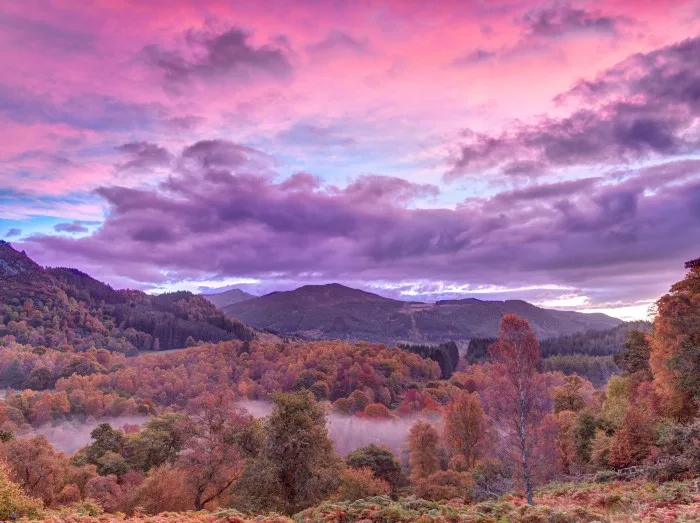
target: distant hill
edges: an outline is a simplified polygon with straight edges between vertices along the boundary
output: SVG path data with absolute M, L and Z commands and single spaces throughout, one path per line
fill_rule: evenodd
M 498 301 L 485 301 L 474 299 L 440 301 L 436 303 L 408 302 L 396 300 L 337 284 L 303 286 L 293 291 L 275 292 L 224 307 L 226 313 L 256 328 L 269 330 L 284 335 L 296 335 L 314 339 L 366 340 L 387 343 L 438 343 L 450 340 L 465 340 L 477 337 L 488 337 L 497 335 L 500 318 L 506 313 L 513 312 L 529 320 L 538 335 L 543 338 L 584 331 L 609 329 L 623 322 L 603 314 L 590 314 L 544 309 L 520 300 Z
M 257 297 L 254 295 L 246 292 L 240 289 L 235 288 L 223 292 L 207 294 L 201 294 L 201 296 L 219 308 L 222 308 Z
M 226 316 L 206 299 L 188 292 L 169 293 L 153 296 L 136 290 L 116 290 L 76 269 L 68 268 L 44 268 L 6 242 L 0 240 L 0 337 L 13 336 L 16 342 L 52 348 L 70 348 L 77 351 L 87 350 L 93 347 L 132 354 L 142 350 L 160 350 L 181 348 L 200 341 L 213 342 L 228 340 L 252 340 L 255 332 L 239 321 Z

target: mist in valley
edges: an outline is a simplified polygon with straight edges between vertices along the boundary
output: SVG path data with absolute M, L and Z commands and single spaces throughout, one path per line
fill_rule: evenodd
M 354 416 L 349 416 L 333 412 L 327 416 L 327 426 L 337 452 L 344 456 L 356 449 L 371 444 L 376 444 L 388 447 L 398 456 L 405 447 L 411 426 L 417 421 L 418 417 L 383 419 L 373 419 Z M 272 404 L 264 401 L 254 400 L 246 400 L 236 403 L 256 418 L 268 416 L 272 411 Z
M 417 417 L 384 419 L 373 419 L 344 415 L 333 412 L 327 416 L 327 426 L 337 452 L 344 456 L 356 449 L 371 444 L 383 445 L 391 449 L 396 455 L 400 455 L 406 444 L 410 428 L 417 419 Z M 146 416 L 123 416 L 114 418 L 92 419 L 86 422 L 66 421 L 56 424 L 48 424 L 28 432 L 20 434 L 22 436 L 43 435 L 57 448 L 70 455 L 91 442 L 90 434 L 94 428 L 103 423 L 108 423 L 116 429 L 122 429 L 127 425 L 142 425 L 150 418 Z M 274 406 L 268 402 L 255 400 L 243 400 L 236 404 L 258 419 L 270 415 Z
M 21 433 L 20 436 L 24 436 L 43 435 L 51 442 L 54 447 L 70 455 L 91 442 L 90 432 L 102 423 L 108 423 L 114 428 L 119 429 L 123 429 L 125 425 L 136 425 L 140 426 L 149 419 L 147 416 L 122 416 L 114 418 L 104 418 L 97 420 L 92 419 L 84 422 L 74 421 L 66 421 L 56 424 L 50 424 L 44 425 L 27 433 Z

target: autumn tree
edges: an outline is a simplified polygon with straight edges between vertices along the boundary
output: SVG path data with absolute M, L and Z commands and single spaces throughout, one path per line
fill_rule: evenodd
M 411 468 L 411 480 L 415 483 L 422 479 L 426 478 L 441 469 L 438 456 L 438 450 L 440 439 L 439 435 L 435 428 L 430 424 L 423 421 L 418 421 L 410 428 L 408 439 L 409 453 L 409 461 Z
M 540 353 L 538 340 L 528 321 L 510 312 L 501 318 L 498 340 L 489 347 L 489 358 L 495 365 L 502 378 L 502 389 L 497 397 L 496 413 L 505 422 L 512 440 L 520 455 L 520 462 L 525 491 L 529 505 L 534 505 L 533 495 L 532 454 L 536 424 L 542 417 L 539 401 L 541 397 L 541 379 L 537 368 L 540 361 Z
M 454 454 L 462 456 L 465 460 L 467 470 L 473 468 L 482 452 L 488 432 L 488 421 L 477 394 L 464 391 L 456 392 L 451 402 L 447 405 L 444 415 L 444 434 L 446 442 Z
M 467 502 L 470 497 L 473 485 L 473 481 L 468 473 L 464 472 L 459 472 L 451 470 L 445 471 L 440 470 L 432 474 L 425 478 L 418 480 L 414 489 L 416 496 L 425 499 L 435 501 L 449 500 L 457 498 Z
M 181 473 L 185 483 L 192 490 L 194 508 L 201 511 L 208 503 L 222 496 L 234 483 L 240 477 L 245 459 L 255 457 L 259 450 L 259 443 L 254 441 L 257 423 L 252 416 L 235 407 L 231 398 L 222 395 L 206 394 L 198 402 L 197 406 L 200 411 L 196 418 L 197 426 L 195 434 L 187 439 L 177 458 L 176 467 Z
M 5 463 L 0 462 L 0 520 L 5 521 L 14 520 L 20 517 L 34 518 L 38 516 L 42 507 L 40 500 L 27 496 L 20 486 L 10 480 L 10 471 Z
M 51 505 L 64 487 L 69 464 L 66 456 L 61 452 L 56 451 L 45 436 L 36 436 L 29 438 L 20 438 L 12 440 L 5 444 L 5 456 L 10 469 L 11 479 L 19 484 L 29 496 L 42 499 L 46 505 Z
M 694 394 L 693 384 L 697 384 L 697 348 L 700 344 L 700 265 L 694 260 L 685 265 L 689 270 L 685 278 L 672 286 L 669 293 L 660 298 L 656 303 L 657 309 L 651 341 L 649 362 L 655 388 L 662 400 L 666 414 L 683 421 L 691 418 L 697 413 L 698 401 Z
M 192 509 L 192 499 L 190 489 L 185 483 L 182 472 L 169 465 L 165 465 L 152 469 L 149 474 L 136 493 L 136 504 L 149 514 L 155 514 L 168 511 L 184 511 Z
M 557 413 L 555 417 L 558 428 L 554 443 L 559 455 L 560 467 L 561 473 L 568 475 L 572 473 L 572 466 L 575 461 L 575 451 L 573 434 L 576 418 L 575 412 L 568 410 L 564 410 Z
M 584 381 L 578 375 L 566 376 L 564 385 L 554 388 L 552 393 L 554 404 L 553 410 L 555 414 L 565 411 L 577 412 L 586 407 L 586 403 L 581 393 Z
M 649 410 L 638 406 L 633 406 L 627 410 L 623 423 L 610 442 L 609 457 L 609 464 L 615 467 L 624 467 L 641 464 L 650 454 L 656 434 L 655 420 Z

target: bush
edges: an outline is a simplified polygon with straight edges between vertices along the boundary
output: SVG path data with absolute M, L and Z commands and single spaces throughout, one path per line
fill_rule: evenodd
M 346 462 L 349 467 L 358 468 L 369 467 L 375 476 L 386 481 L 394 492 L 404 480 L 400 463 L 390 449 L 370 443 L 370 445 L 360 448 L 347 455 Z
M 351 468 L 347 468 L 342 475 L 342 482 L 336 497 L 340 501 L 354 501 L 365 498 L 384 495 L 388 495 L 391 489 L 388 483 L 384 480 L 375 476 L 370 468 L 366 467 L 357 469 Z
M 472 472 L 472 478 L 474 483 L 472 489 L 472 497 L 476 500 L 484 500 L 497 497 L 510 491 L 513 485 L 512 474 L 510 470 L 501 462 L 496 460 L 490 460 L 478 463 Z
M 452 471 L 439 471 L 417 482 L 414 489 L 416 496 L 427 500 L 436 501 L 458 499 L 466 501 L 471 498 L 471 491 L 473 484 L 471 477 L 468 473 Z

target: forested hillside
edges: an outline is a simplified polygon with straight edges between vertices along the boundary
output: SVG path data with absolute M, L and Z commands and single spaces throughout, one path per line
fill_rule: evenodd
M 7 242 L 0 242 L 0 339 L 13 340 L 18 343 L 76 352 L 95 348 L 131 354 L 143 351 L 181 348 L 198 343 L 237 339 L 251 340 L 254 332 L 238 321 L 227 317 L 205 299 L 187 292 L 177 292 L 153 296 L 135 290 L 117 291 L 76 269 L 62 268 L 42 268 L 24 254 L 14 250 Z

